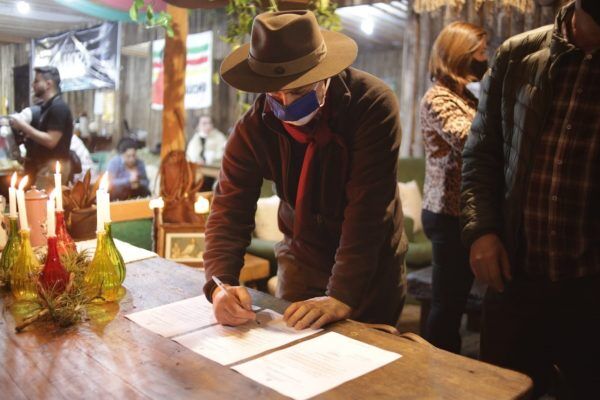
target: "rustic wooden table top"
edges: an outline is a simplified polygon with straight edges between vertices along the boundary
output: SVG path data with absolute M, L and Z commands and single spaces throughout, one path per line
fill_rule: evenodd
M 204 277 L 201 271 L 158 258 L 127 264 L 126 297 L 119 303 L 97 309 L 93 320 L 65 330 L 53 330 L 43 325 L 31 326 L 23 333 L 15 334 L 13 316 L 5 309 L 0 324 L 0 397 L 7 399 L 189 399 L 280 399 L 285 397 L 227 368 L 196 354 L 175 342 L 148 331 L 125 318 L 125 314 L 150 308 L 201 294 Z M 371 329 L 352 321 L 343 321 L 328 329 L 403 355 L 399 360 L 323 394 L 318 398 L 329 399 L 525 399 L 531 387 L 530 379 L 521 374 L 462 357 L 396 336 Z M 286 302 L 253 290 L 255 304 L 283 312 Z

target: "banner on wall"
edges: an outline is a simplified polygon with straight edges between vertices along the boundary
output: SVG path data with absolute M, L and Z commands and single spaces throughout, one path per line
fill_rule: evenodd
M 185 109 L 198 109 L 210 107 L 212 104 L 212 68 L 213 62 L 212 57 L 213 31 L 208 31 L 187 36 L 187 51 L 186 76 L 185 80 L 186 92 L 184 102 Z M 158 40 L 153 42 L 152 47 L 152 109 L 157 110 L 162 110 L 163 106 L 164 72 L 163 59 L 165 40 Z
M 120 53 L 119 24 L 115 22 L 105 22 L 100 25 L 90 28 L 67 32 L 32 40 L 32 60 L 31 65 L 35 67 L 51 65 L 57 67 L 61 76 L 61 90 L 65 92 L 77 90 L 110 88 L 111 89 L 118 89 L 119 83 Z

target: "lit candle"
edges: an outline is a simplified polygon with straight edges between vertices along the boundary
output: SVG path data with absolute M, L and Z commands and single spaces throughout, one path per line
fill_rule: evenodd
M 109 199 L 107 191 L 108 189 L 108 177 L 106 172 L 102 177 L 99 187 L 96 193 L 97 215 L 97 232 L 104 232 L 104 222 L 108 222 L 110 219 L 110 211 L 106 209 L 109 207 Z
M 199 196 L 199 197 L 195 203 L 194 202 L 194 207 L 195 213 L 200 214 L 205 214 L 209 212 L 209 202 L 205 197 L 201 196 Z
M 18 210 L 20 225 L 21 230 L 29 230 L 26 208 L 25 207 L 25 201 L 24 188 L 27 184 L 28 180 L 28 176 L 25 176 L 20 182 L 16 194 L 18 206 Z
M 9 189 L 9 205 L 10 217 L 12 218 L 16 218 L 17 216 L 16 189 L 15 187 L 17 180 L 17 176 L 16 172 L 12 174 L 11 183 Z
M 49 198 L 47 202 L 47 218 L 46 222 L 47 228 L 47 236 L 52 237 L 56 236 L 56 231 L 55 208 L 55 204 L 56 189 L 50 193 Z
M 55 184 L 56 200 L 56 211 L 63 211 L 62 185 L 61 170 L 61 166 L 59 162 L 57 160 L 56 165 L 56 172 L 54 175 Z
M 103 203 L 104 205 L 104 213 L 103 211 L 104 218 L 104 222 L 111 222 L 110 203 L 110 195 L 107 189 L 103 195 L 104 195 L 105 199 Z M 107 186 L 108 188 L 108 184 L 107 182 Z

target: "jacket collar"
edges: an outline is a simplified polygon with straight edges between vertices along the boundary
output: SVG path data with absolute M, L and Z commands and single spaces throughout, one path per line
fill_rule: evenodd
M 565 53 L 576 49 L 576 47 L 570 40 L 569 36 L 570 26 L 573 14 L 575 11 L 575 2 L 573 2 L 563 7 L 562 7 L 557 16 L 555 22 L 551 37 L 550 48 L 551 55 L 555 58 Z

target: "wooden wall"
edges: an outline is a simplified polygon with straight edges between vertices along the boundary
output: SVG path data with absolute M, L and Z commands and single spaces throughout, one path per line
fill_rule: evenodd
M 404 136 L 401 151 L 401 156 L 423 156 L 423 148 L 419 120 L 419 106 L 420 100 L 430 85 L 427 68 L 429 53 L 435 39 L 444 26 L 454 21 L 460 20 L 483 26 L 488 32 L 490 60 L 495 50 L 504 40 L 513 35 L 545 25 L 553 23 L 555 15 L 562 1 L 556 0 L 554 5 L 548 6 L 540 6 L 537 1 L 533 0 L 534 8 L 532 12 L 525 15 L 510 8 L 498 7 L 496 2 L 486 2 L 479 10 L 475 10 L 475 0 L 467 0 L 464 8 L 459 11 L 448 6 L 428 14 L 415 14 L 412 9 L 406 29 L 410 34 L 404 34 L 402 65 L 402 86 L 400 95 L 402 127 Z
M 29 63 L 29 51 L 30 47 L 28 43 L 26 44 L 8 44 L 0 46 L 0 102 L 4 99 L 8 99 L 10 112 L 14 112 L 14 93 L 13 68 L 22 65 Z

